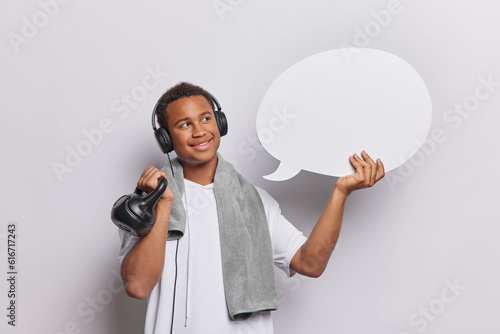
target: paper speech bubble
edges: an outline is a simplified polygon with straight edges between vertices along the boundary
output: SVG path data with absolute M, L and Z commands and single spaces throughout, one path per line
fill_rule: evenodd
M 265 179 L 280 181 L 291 178 L 303 170 L 339 177 L 355 172 L 347 157 L 364 149 L 374 160 L 381 157 L 387 172 L 403 164 L 419 149 L 428 134 L 432 118 L 432 105 L 428 90 L 422 78 L 412 66 L 402 59 L 385 51 L 364 48 L 349 50 L 336 49 L 316 54 L 300 61 L 283 72 L 271 85 L 261 101 L 256 122 L 258 138 L 265 149 L 281 162 L 277 170 Z M 344 56 L 345 51 L 358 53 L 349 63 Z

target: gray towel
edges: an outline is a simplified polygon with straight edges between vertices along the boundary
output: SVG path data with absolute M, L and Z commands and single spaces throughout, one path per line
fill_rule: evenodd
M 229 314 L 233 320 L 245 320 L 254 312 L 277 309 L 277 295 L 271 242 L 268 224 L 262 201 L 255 187 L 246 180 L 228 163 L 218 153 L 218 162 L 214 179 L 214 189 L 218 214 L 223 276 L 225 295 Z M 166 173 L 174 198 L 169 223 L 168 240 L 175 240 L 183 236 L 186 223 L 186 214 L 182 201 L 182 196 L 184 192 L 184 179 L 182 166 L 177 158 L 171 161 L 175 176 L 171 174 L 170 166 L 166 165 L 162 170 Z

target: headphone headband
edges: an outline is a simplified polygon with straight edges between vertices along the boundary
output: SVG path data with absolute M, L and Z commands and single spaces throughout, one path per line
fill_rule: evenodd
M 153 130 L 157 130 L 156 118 L 157 110 L 160 104 L 160 102 L 162 98 L 160 96 L 160 98 L 155 105 L 152 115 L 152 124 Z M 207 91 L 208 95 L 211 97 L 212 101 L 212 108 L 214 103 L 217 109 L 214 109 L 214 112 L 222 112 L 222 109 L 217 99 L 211 93 Z M 196 96 L 198 95 L 194 95 L 192 96 Z M 202 96 L 204 95 L 200 95 L 198 96 Z

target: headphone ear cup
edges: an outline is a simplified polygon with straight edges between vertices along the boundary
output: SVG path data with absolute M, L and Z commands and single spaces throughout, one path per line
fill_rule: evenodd
M 165 154 L 170 152 L 174 150 L 172 142 L 167 130 L 162 127 L 155 129 L 155 137 L 157 141 L 157 142 L 161 149 Z
M 228 131 L 228 128 L 227 119 L 224 113 L 224 112 L 217 110 L 215 112 L 215 116 L 217 124 L 219 131 L 221 137 L 226 135 Z

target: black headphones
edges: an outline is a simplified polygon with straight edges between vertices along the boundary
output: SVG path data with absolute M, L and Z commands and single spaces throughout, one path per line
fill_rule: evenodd
M 157 110 L 160 104 L 161 97 L 156 104 L 153 111 L 152 116 L 152 125 L 155 135 L 156 140 L 161 148 L 162 152 L 166 154 L 174 150 L 173 146 L 168 130 L 163 127 L 157 127 L 156 122 L 156 118 Z M 222 111 L 221 107 L 216 98 L 211 94 L 207 92 L 210 96 L 212 100 L 212 107 L 217 106 L 214 108 L 214 114 L 218 129 L 221 137 L 227 134 L 228 128 L 226 115 Z

